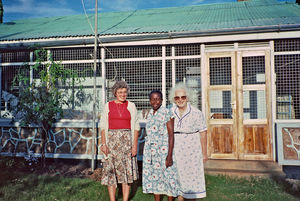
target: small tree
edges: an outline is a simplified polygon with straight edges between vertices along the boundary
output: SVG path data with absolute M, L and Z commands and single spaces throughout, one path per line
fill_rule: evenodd
M 49 131 L 55 122 L 63 117 L 63 107 L 69 105 L 69 103 L 74 102 L 74 93 L 69 93 L 69 88 L 74 89 L 74 86 L 79 85 L 82 81 L 75 72 L 70 69 L 66 69 L 59 63 L 54 62 L 51 56 L 47 55 L 47 51 L 42 49 L 33 51 L 36 57 L 35 64 L 32 69 L 35 74 L 33 80 L 30 80 L 29 74 L 30 70 L 30 65 L 25 65 L 14 79 L 14 85 L 19 87 L 19 94 L 17 107 L 12 110 L 14 116 L 13 121 L 18 121 L 21 126 L 28 126 L 33 125 L 38 126 L 40 133 L 42 142 L 41 143 L 41 158 L 43 167 L 45 167 L 45 155 L 46 143 L 49 137 Z M 78 89 L 82 92 L 82 86 Z
M 4 12 L 2 0 L 0 0 L 0 23 L 3 23 L 3 12 Z

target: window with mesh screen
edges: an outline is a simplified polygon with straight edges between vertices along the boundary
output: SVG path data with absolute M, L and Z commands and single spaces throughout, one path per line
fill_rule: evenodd
M 242 58 L 243 72 L 243 85 L 263 84 L 265 84 L 265 57 L 263 56 L 252 56 L 250 57 L 244 57 Z
M 105 58 L 107 59 L 122 58 L 134 58 L 153 57 L 161 57 L 162 53 L 162 49 L 161 46 L 134 46 L 132 47 L 112 47 L 106 48 L 105 54 Z
M 63 106 L 64 112 L 64 119 L 78 119 L 85 120 L 92 119 L 93 112 L 94 84 L 94 76 L 93 63 L 74 63 L 72 64 L 61 64 L 65 70 L 71 70 L 74 75 L 80 79 L 80 83 L 76 82 L 72 83 L 73 79 L 69 79 L 66 83 L 57 82 L 57 86 L 61 92 L 65 94 L 65 100 L 68 104 Z M 97 63 L 96 80 L 96 109 L 100 112 L 102 109 L 102 97 L 101 99 L 102 91 L 102 87 L 103 79 L 101 73 L 100 65 Z M 48 65 L 42 65 L 33 70 L 33 78 L 35 82 L 39 83 L 40 73 L 42 70 L 47 71 Z
M 189 88 L 193 90 L 192 94 L 192 97 L 190 97 L 190 102 L 196 107 L 200 109 L 201 109 L 201 63 L 201 59 L 181 59 L 175 61 L 175 65 L 176 73 L 175 72 L 176 83 L 181 82 L 185 83 Z
M 125 80 L 130 87 L 130 92 L 128 95 L 128 99 L 132 101 L 136 104 L 138 110 L 140 111 L 151 108 L 150 107 L 148 95 L 152 90 L 156 89 L 161 90 L 162 82 L 162 62 L 157 60 L 152 61 L 139 61 L 117 62 L 112 62 L 106 63 L 106 78 L 108 83 L 107 87 L 107 96 L 109 101 L 114 99 L 111 89 L 116 80 Z
M 232 96 L 232 92 L 227 90 L 210 90 L 209 95 L 210 113 L 212 119 L 232 119 L 232 107 L 231 102 Z
M 92 47 L 86 47 L 82 48 L 66 48 L 52 49 L 51 52 L 53 60 L 58 61 L 62 61 L 81 60 L 90 60 L 94 59 L 94 48 Z M 100 59 L 100 51 L 98 48 L 97 54 L 97 58 Z
M 183 44 L 181 45 L 175 45 L 175 56 L 179 56 L 196 55 L 200 55 L 201 53 L 201 48 L 200 44 Z
M 243 93 L 243 109 L 244 119 L 265 119 L 266 117 L 266 95 L 264 90 L 257 90 L 251 89 L 253 90 L 244 90 Z M 252 85 L 265 84 L 265 57 L 263 56 L 250 56 L 248 57 L 244 57 L 242 58 L 243 80 L 243 85 Z
M 16 76 L 21 73 L 29 77 L 29 70 L 30 70 L 29 66 L 25 65 L 23 66 L 3 66 L 1 67 L 2 71 L 1 76 L 1 116 L 2 118 L 4 114 L 7 114 L 9 118 L 11 116 L 8 112 L 10 106 L 11 101 L 15 101 L 19 94 L 19 85 L 23 83 L 19 83 L 17 79 L 15 81 Z
M 231 85 L 232 81 L 231 74 L 231 57 L 222 57 L 220 58 L 210 58 L 209 60 L 210 64 L 209 62 L 210 68 L 209 66 L 210 74 L 210 85 Z
M 211 90 L 209 93 L 209 99 L 211 118 L 216 119 L 232 119 L 232 107 L 231 103 L 232 95 L 231 91 L 227 90 Z M 231 85 L 232 81 L 231 72 L 232 74 L 231 67 L 231 57 L 218 57 L 214 58 L 209 58 L 209 72 L 210 78 L 209 76 L 210 84 L 211 86 L 216 85 Z
M 300 54 L 295 54 L 291 55 L 275 55 L 275 59 L 276 87 L 276 107 L 277 119 L 300 119 Z
M 166 105 L 167 107 L 171 107 L 172 106 L 172 102 L 169 101 L 169 92 L 172 87 L 172 62 L 171 60 L 167 60 L 166 63 L 166 97 L 163 98 L 166 100 Z
M 131 89 L 127 99 L 134 101 L 139 111 L 146 110 L 150 108 L 148 96 L 151 90 L 157 89 L 162 90 L 162 57 L 162 45 L 151 45 L 149 46 L 111 47 L 105 48 L 105 79 L 101 74 L 101 63 L 97 64 L 97 81 L 96 85 L 97 91 L 97 108 L 102 112 L 102 85 L 105 81 L 107 87 L 105 90 L 107 102 L 114 98 L 111 92 L 111 87 L 116 80 L 122 79 L 128 82 Z M 62 65 L 67 69 L 71 69 L 75 72 L 77 72 L 79 77 L 84 78 L 82 85 L 84 94 L 79 94 L 86 99 L 79 102 L 74 101 L 70 104 L 70 108 L 64 108 L 67 110 L 77 111 L 76 115 L 66 115 L 65 118 L 73 118 L 90 119 L 92 115 L 84 113 L 90 113 L 92 106 L 91 102 L 93 93 L 93 51 L 93 47 L 74 47 L 70 48 L 54 48 L 47 52 L 40 52 L 42 61 L 47 61 L 51 56 L 54 61 L 62 61 Z M 190 87 L 194 88 L 197 94 L 198 107 L 201 108 L 201 80 L 200 59 L 182 59 L 176 61 L 175 76 L 176 82 L 186 82 Z M 15 51 L 17 52 L 2 53 L 2 62 L 26 62 L 30 60 L 30 51 Z M 184 44 L 182 45 L 175 45 L 176 56 L 200 55 L 200 44 Z M 167 101 L 168 91 L 172 85 L 173 74 L 172 69 L 172 60 L 166 61 L 166 97 L 164 97 Z M 67 90 L 69 94 L 76 93 L 77 85 L 68 89 L 64 83 L 58 83 L 61 90 Z M 10 77 L 6 69 L 3 68 L 2 76 L 8 76 L 1 80 L 3 81 L 2 88 L 8 85 Z M 38 75 L 41 70 L 46 70 L 47 65 L 41 65 L 40 69 L 32 71 L 33 79 L 38 80 Z M 172 46 L 166 46 L 166 52 L 167 56 L 171 56 Z M 108 59 L 124 59 L 124 61 L 116 62 L 111 61 Z M 100 49 L 98 49 L 97 58 L 100 59 Z M 33 61 L 38 57 L 33 53 Z M 152 60 L 147 60 L 152 57 L 157 57 Z M 140 61 L 133 61 L 138 59 Z
M 300 49 L 300 39 L 286 39 L 284 40 L 275 40 L 274 43 L 274 51 L 277 52 L 295 51 L 299 51 Z
M 59 83 L 59 88 L 70 96 L 75 98 L 69 99 L 69 104 L 64 109 L 64 118 L 69 119 L 92 119 L 93 117 L 94 89 L 94 72 L 93 68 L 94 64 L 92 63 L 77 63 L 73 64 L 63 64 L 64 69 L 70 69 L 74 74 L 80 78 L 80 83 L 73 84 L 67 83 Z M 102 89 L 103 77 L 102 79 L 100 64 L 97 64 L 96 75 L 96 109 L 100 115 L 103 105 L 101 95 L 102 97 Z
M 244 119 L 265 119 L 266 117 L 266 95 L 264 90 L 247 90 L 243 91 L 243 109 Z
M 9 52 L 2 52 L 1 55 L 1 60 L 0 62 L 3 63 L 21 62 L 29 62 L 30 60 L 30 51 L 13 51 Z

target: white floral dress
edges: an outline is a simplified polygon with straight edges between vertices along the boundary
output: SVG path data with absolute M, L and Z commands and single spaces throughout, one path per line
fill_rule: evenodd
M 153 116 L 153 110 L 151 109 L 149 113 L 147 118 L 146 131 L 147 135 L 145 139 L 145 143 L 143 155 L 143 177 L 142 175 L 143 191 L 144 193 L 148 193 L 161 194 L 170 196 L 177 197 L 180 189 L 179 185 L 177 168 L 176 167 L 176 163 L 173 151 L 173 165 L 167 168 L 165 164 L 168 151 L 168 135 L 166 123 L 169 121 L 172 116 L 172 112 L 168 109 L 161 106 Z
M 177 163 L 179 178 L 181 189 L 180 195 L 187 199 L 193 199 L 206 197 L 206 193 L 204 171 L 203 159 L 201 145 L 200 136 L 200 132 L 207 130 L 206 124 L 203 116 L 202 112 L 188 103 L 187 109 L 185 113 L 180 117 L 177 106 L 172 108 L 173 114 L 175 118 L 174 124 L 174 128 L 175 140 L 174 149 L 175 159 Z

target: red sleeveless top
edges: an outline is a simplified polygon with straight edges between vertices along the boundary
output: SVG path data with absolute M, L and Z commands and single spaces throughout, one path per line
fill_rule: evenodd
M 128 101 L 127 101 L 124 103 L 123 104 L 115 103 L 115 101 L 110 101 L 109 104 L 109 111 L 108 115 L 109 125 L 109 129 L 131 129 L 130 120 L 131 122 L 131 116 L 129 110 L 127 109 L 128 105 Z

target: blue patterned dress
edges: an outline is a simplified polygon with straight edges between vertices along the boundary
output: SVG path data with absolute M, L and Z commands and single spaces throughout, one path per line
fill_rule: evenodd
M 180 189 L 179 184 L 175 158 L 174 157 L 174 151 L 173 154 L 173 165 L 167 168 L 165 164 L 168 151 L 168 135 L 166 123 L 169 121 L 172 116 L 172 112 L 168 109 L 161 106 L 153 116 L 153 109 L 151 109 L 147 118 L 146 130 L 147 134 L 145 139 L 145 143 L 143 155 L 143 175 L 142 179 L 143 183 L 143 193 L 150 193 L 166 195 L 170 196 L 177 197 Z

